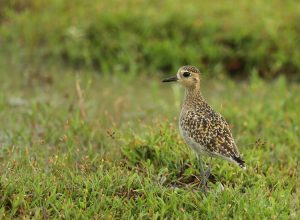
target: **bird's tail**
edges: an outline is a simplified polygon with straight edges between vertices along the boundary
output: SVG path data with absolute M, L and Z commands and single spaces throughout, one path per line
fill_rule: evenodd
M 234 156 L 233 159 L 241 168 L 245 170 L 246 168 L 245 162 L 240 156 L 236 157 L 238 156 Z

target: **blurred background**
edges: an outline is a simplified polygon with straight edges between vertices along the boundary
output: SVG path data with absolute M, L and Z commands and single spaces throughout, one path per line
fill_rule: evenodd
M 63 103 L 75 112 L 79 110 L 86 119 L 92 120 L 96 117 L 105 120 L 110 117 L 120 126 L 138 120 L 151 120 L 158 115 L 177 116 L 183 91 L 177 86 L 162 86 L 160 82 L 162 78 L 175 74 L 181 65 L 193 65 L 198 67 L 202 73 L 202 89 L 212 105 L 216 102 L 218 111 L 225 103 L 224 94 L 232 97 L 240 95 L 241 91 L 252 83 L 254 87 L 267 87 L 279 81 L 284 83 L 295 83 L 295 89 L 300 79 L 300 31 L 298 23 L 300 19 L 300 5 L 298 1 L 240 1 L 233 3 L 229 1 L 170 1 L 144 1 L 140 0 L 122 1 L 89 1 L 2 0 L 0 4 L 0 82 L 3 89 L 3 101 L 22 106 L 28 102 L 43 102 L 48 101 L 59 106 Z M 253 95 L 250 90 L 247 95 Z
M 51 62 L 58 63 L 74 68 L 92 68 L 101 74 L 114 73 L 139 75 L 144 73 L 154 75 L 161 73 L 174 73 L 182 64 L 193 64 L 197 66 L 205 73 L 212 75 L 224 73 L 233 77 L 246 78 L 253 72 L 257 72 L 260 76 L 270 79 L 282 74 L 296 77 L 299 81 L 300 57 L 300 48 L 299 44 L 300 32 L 298 23 L 300 19 L 299 2 L 292 0 L 284 1 L 240 1 L 233 4 L 229 1 L 197 1 L 189 0 L 184 2 L 178 1 L 143 1 L 139 0 L 125 1 L 62 1 L 54 0 L 50 1 L 36 0 L 2 0 L 0 4 L 1 40 L 1 55 L 14 60 L 18 59 L 23 68 L 32 65 L 46 65 Z

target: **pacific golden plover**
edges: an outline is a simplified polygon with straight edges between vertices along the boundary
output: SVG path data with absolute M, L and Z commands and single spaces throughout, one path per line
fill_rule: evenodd
M 245 162 L 241 157 L 232 135 L 228 124 L 222 116 L 211 108 L 201 95 L 200 88 L 200 72 L 195 66 L 183 66 L 178 71 L 176 76 L 163 80 L 163 82 L 178 82 L 185 87 L 185 94 L 179 120 L 179 129 L 182 136 L 185 141 L 195 152 L 200 163 L 200 170 L 202 178 L 201 183 L 204 187 L 210 174 L 211 162 L 211 157 L 220 157 L 229 161 L 233 162 L 242 168 L 246 170 Z M 207 171 L 204 171 L 202 162 L 200 158 L 201 155 L 208 155 L 210 158 L 210 163 Z

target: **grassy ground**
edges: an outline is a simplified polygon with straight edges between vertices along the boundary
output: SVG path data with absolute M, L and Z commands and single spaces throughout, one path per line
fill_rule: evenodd
M 280 78 L 267 84 L 253 74 L 249 82 L 235 82 L 221 76 L 215 79 L 208 79 L 204 74 L 202 82 L 203 93 L 211 105 L 225 116 L 230 124 L 240 149 L 247 163 L 248 170 L 244 171 L 227 162 L 215 159 L 212 172 L 215 178 L 209 184 L 209 192 L 207 198 L 197 188 L 199 173 L 195 157 L 179 136 L 177 128 L 177 117 L 183 90 L 177 85 L 162 85 L 159 78 L 131 80 L 123 76 L 99 75 L 82 71 L 76 72 L 57 68 L 27 69 L 19 69 L 6 66 L 0 73 L 0 124 L 0 169 L 0 218 L 63 218 L 70 219 L 87 218 L 162 218 L 195 219 L 203 218 L 214 219 L 296 219 L 300 214 L 299 162 L 300 85 L 286 82 L 285 78 Z

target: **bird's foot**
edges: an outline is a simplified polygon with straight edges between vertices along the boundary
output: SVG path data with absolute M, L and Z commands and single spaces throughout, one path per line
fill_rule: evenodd
M 208 192 L 208 187 L 204 181 L 201 181 L 199 185 L 199 188 L 202 193 L 206 196 Z

